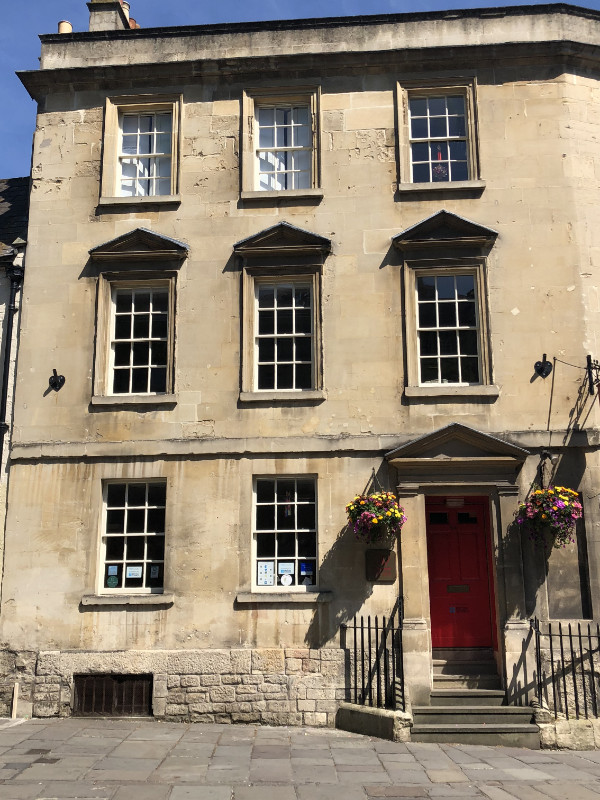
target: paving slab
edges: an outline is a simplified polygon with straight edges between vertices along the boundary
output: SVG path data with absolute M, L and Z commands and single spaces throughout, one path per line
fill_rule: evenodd
M 198 785 L 180 786 L 173 786 L 169 800 L 232 800 L 233 788 L 228 786 L 210 786 L 196 784 Z

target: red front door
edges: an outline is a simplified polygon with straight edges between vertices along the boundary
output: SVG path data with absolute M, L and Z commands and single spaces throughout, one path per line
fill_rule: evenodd
M 487 498 L 464 498 L 464 504 L 459 506 L 460 500 L 453 498 L 432 498 L 426 502 L 426 516 L 432 637 L 432 646 L 440 648 L 467 647 L 489 647 L 493 645 L 492 624 L 494 603 L 492 582 L 490 578 L 489 536 L 488 513 L 489 502 Z

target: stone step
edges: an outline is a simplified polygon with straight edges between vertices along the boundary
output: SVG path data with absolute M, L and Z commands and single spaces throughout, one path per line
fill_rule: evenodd
M 487 706 L 475 705 L 473 706 L 421 706 L 413 707 L 413 713 L 414 725 L 453 725 L 458 728 L 464 725 L 479 724 L 491 725 L 504 724 L 528 724 L 532 722 L 533 713 L 530 707 L 504 706 Z
M 533 724 L 508 724 L 465 724 L 461 725 L 427 724 L 414 725 L 411 729 L 411 742 L 434 743 L 490 745 L 500 745 L 512 747 L 522 747 L 535 750 L 540 749 L 540 738 L 538 725 Z
M 483 674 L 433 674 L 433 681 L 434 689 L 501 689 L 501 684 L 498 674 L 487 673 Z
M 433 659 L 433 674 L 492 674 L 497 675 L 497 664 L 493 661 L 477 661 L 473 660 L 465 661 L 448 661 L 437 659 Z
M 503 706 L 506 701 L 505 692 L 501 689 L 434 689 L 431 693 L 430 700 L 431 706 L 473 706 L 477 705 L 490 706 Z
M 432 653 L 433 660 L 454 661 L 494 661 L 494 656 L 492 648 L 433 648 Z

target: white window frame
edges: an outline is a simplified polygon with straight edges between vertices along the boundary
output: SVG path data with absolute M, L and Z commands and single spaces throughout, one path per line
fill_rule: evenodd
M 318 591 L 319 581 L 319 531 L 318 508 L 318 484 L 317 475 L 312 474 L 300 475 L 295 474 L 291 475 L 282 474 L 272 475 L 261 475 L 253 475 L 252 488 L 252 548 L 251 581 L 252 591 L 268 594 L 283 592 L 293 594 Z M 314 514 L 315 556 L 298 556 L 298 533 L 313 533 L 313 528 L 299 528 L 297 524 L 293 530 L 296 544 L 294 556 L 272 556 L 259 557 L 257 550 L 257 537 L 264 533 L 268 535 L 273 532 L 276 538 L 277 532 L 290 531 L 292 529 L 281 529 L 277 531 L 277 513 L 275 513 L 275 529 L 273 531 L 257 530 L 257 484 L 259 480 L 268 481 L 312 481 L 314 488 Z M 297 584 L 288 586 L 277 583 L 278 577 L 278 561 L 289 563 L 293 562 L 296 570 L 294 581 L 299 580 L 300 561 L 314 562 L 314 582 L 309 585 Z M 259 561 L 274 562 L 274 584 L 270 586 L 259 585 L 258 578 L 258 569 Z M 296 501 L 297 493 L 296 487 L 294 503 L 296 507 L 303 504 Z M 277 497 L 275 503 L 275 512 L 277 507 Z
M 242 101 L 242 156 L 241 195 L 242 199 L 264 199 L 270 197 L 286 196 L 291 197 L 312 196 L 321 197 L 320 143 L 320 87 L 306 87 L 277 88 L 269 89 L 248 89 L 244 91 Z M 271 148 L 259 148 L 259 137 L 258 109 L 262 107 L 284 107 L 288 108 L 301 106 L 308 107 L 311 129 L 310 146 L 311 154 L 310 165 L 311 179 L 308 188 L 268 190 L 259 188 L 259 151 L 264 149 L 273 150 L 282 149 L 275 146 Z
M 146 401 L 151 402 L 163 399 L 168 402 L 174 399 L 174 355 L 175 333 L 175 276 L 158 277 L 143 275 L 117 275 L 110 273 L 100 275 L 98 285 L 96 332 L 96 349 L 94 371 L 94 395 L 92 402 L 104 403 L 108 400 L 116 405 Z M 148 289 L 166 289 L 168 293 L 167 376 L 166 392 L 113 393 L 113 344 L 116 292 L 123 290 L 142 291 Z
M 173 143 L 173 118 L 172 109 L 161 111 L 135 111 L 127 110 L 119 113 L 120 143 L 118 162 L 118 193 L 120 197 L 158 197 L 172 194 L 172 177 L 173 161 L 172 157 Z M 148 153 L 142 153 L 139 146 L 141 137 L 149 137 L 152 143 Z M 136 167 L 136 177 L 124 175 L 124 164 L 129 161 Z M 133 139 L 135 135 L 137 146 L 135 152 L 126 152 L 125 143 Z M 160 161 L 169 162 L 169 176 L 160 176 Z M 141 122 L 142 118 L 148 118 L 152 121 L 150 130 L 146 132 L 141 131 Z M 135 132 L 127 132 L 125 128 L 128 118 L 136 121 Z M 143 160 L 148 160 L 150 168 L 149 174 L 145 175 L 141 172 L 140 165 Z M 160 119 L 169 117 L 168 131 L 161 131 Z M 134 194 L 125 193 L 123 185 L 128 182 L 133 182 Z M 140 191 L 140 185 L 141 181 L 148 181 L 150 191 L 146 192 Z M 168 191 L 157 192 L 156 188 L 161 183 L 167 184 L 168 180 Z M 159 139 L 164 142 L 168 139 L 168 149 L 158 147 Z
M 142 595 L 163 594 L 165 590 L 165 581 L 164 570 L 166 561 L 167 515 L 167 479 L 157 479 L 131 480 L 125 479 L 103 480 L 102 489 L 102 507 L 100 533 L 100 550 L 97 580 L 97 594 L 110 596 L 119 595 Z M 145 523 L 143 532 L 122 533 L 125 540 L 130 536 L 144 536 L 146 539 L 151 536 L 162 536 L 165 544 L 162 559 L 147 558 L 147 542 L 144 544 L 144 559 L 131 559 L 135 566 L 142 564 L 142 581 L 146 581 L 146 569 L 152 565 L 162 565 L 163 574 L 161 584 L 154 587 L 146 587 L 124 586 L 126 577 L 123 573 L 126 569 L 127 560 L 126 541 L 122 558 L 107 558 L 107 540 L 112 536 L 118 538 L 119 534 L 107 534 L 106 528 L 109 508 L 107 500 L 108 486 L 123 485 L 128 486 L 133 484 L 147 487 L 152 484 L 163 486 L 165 491 L 165 523 L 163 532 L 147 532 L 147 508 L 163 508 L 163 506 L 149 506 L 147 500 L 149 495 L 146 488 L 146 501 L 143 507 L 145 511 Z M 121 575 L 122 586 L 110 587 L 105 585 L 105 572 L 108 563 L 123 563 L 123 569 Z M 142 506 L 135 506 L 138 510 Z
M 485 262 L 484 258 L 440 259 L 431 260 L 406 259 L 404 267 L 404 285 L 406 305 L 406 332 L 407 387 L 417 387 L 420 393 L 425 394 L 429 392 L 433 394 L 455 391 L 459 393 L 479 392 L 481 387 L 491 387 L 491 360 Z M 474 277 L 476 288 L 476 317 L 478 324 L 478 347 L 480 380 L 477 384 L 457 383 L 421 383 L 418 326 L 417 277 L 426 276 L 447 276 L 470 275 Z
M 274 279 L 264 278 L 256 279 L 254 283 L 254 377 L 253 382 L 255 391 L 278 391 L 287 392 L 310 391 L 315 388 L 315 351 L 314 344 L 315 330 L 314 307 L 314 290 L 313 281 L 309 279 Z M 295 288 L 309 288 L 310 294 L 310 332 L 278 333 L 276 321 L 273 334 L 260 334 L 260 316 L 261 312 L 259 302 L 260 289 L 267 287 L 273 288 L 275 297 L 280 289 L 291 289 L 293 305 L 290 310 L 295 311 Z M 278 365 L 290 364 L 293 372 L 293 383 L 296 383 L 295 367 L 298 362 L 303 364 L 307 362 L 295 360 L 295 347 L 296 339 L 310 339 L 310 347 L 311 353 L 310 366 L 311 378 L 309 387 L 297 387 L 280 388 L 276 385 L 264 389 L 259 388 L 259 377 L 260 363 L 259 352 L 261 339 L 272 339 L 274 343 L 274 383 L 277 384 Z M 284 339 L 292 341 L 292 361 L 278 360 L 278 342 Z M 275 313 L 279 309 L 277 299 L 275 299 L 273 309 Z M 294 327 L 296 320 L 293 314 Z
M 255 267 L 245 267 L 243 271 L 242 361 L 242 389 L 240 397 L 241 401 L 287 401 L 318 400 L 323 399 L 321 293 L 321 265 L 311 265 L 303 268 L 291 266 L 290 270 Z M 309 285 L 311 289 L 312 309 L 312 384 L 311 389 L 258 389 L 257 333 L 258 329 L 257 286 L 266 284 L 273 285 Z
M 181 96 L 146 95 L 107 97 L 105 108 L 100 204 L 156 204 L 174 202 L 179 202 L 179 172 L 182 102 Z M 168 194 L 140 195 L 121 195 L 121 158 L 140 158 L 145 156 L 124 155 L 122 151 L 123 133 L 123 117 L 132 114 L 154 114 L 171 113 L 171 162 L 170 189 Z
M 397 104 L 399 116 L 398 120 L 400 161 L 399 191 L 448 191 L 485 188 L 485 184 L 481 179 L 480 171 L 477 118 L 477 86 L 475 77 L 468 78 L 444 78 L 425 84 L 409 80 L 397 84 Z M 412 163 L 410 115 L 409 100 L 415 98 L 459 96 L 464 97 L 465 107 L 466 143 L 468 170 L 468 178 L 464 180 L 414 182 L 412 178 Z M 455 137 L 446 137 L 443 141 L 451 141 Z

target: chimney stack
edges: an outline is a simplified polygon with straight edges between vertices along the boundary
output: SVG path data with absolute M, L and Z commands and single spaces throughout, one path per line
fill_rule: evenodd
M 125 11 L 124 5 L 129 5 L 120 0 L 88 0 L 87 5 L 90 12 L 89 31 L 130 30 L 128 7 Z

